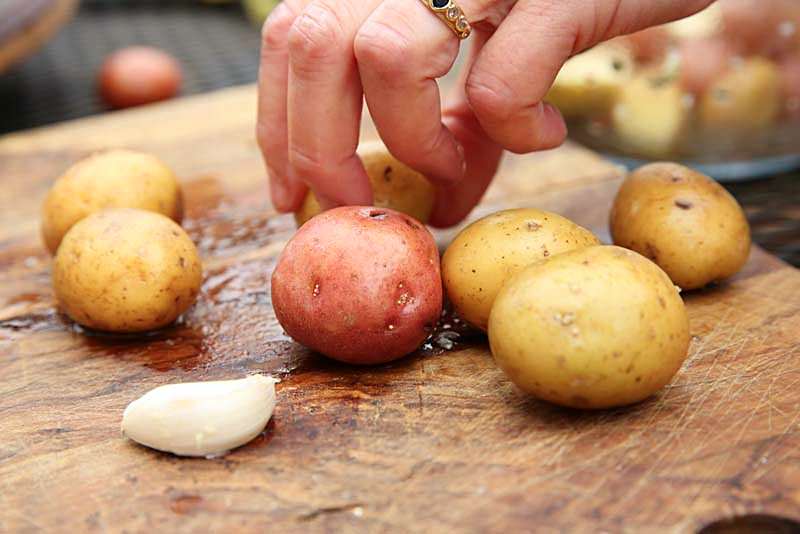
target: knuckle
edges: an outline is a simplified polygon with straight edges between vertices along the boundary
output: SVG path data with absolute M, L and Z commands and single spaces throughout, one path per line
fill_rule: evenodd
M 318 154 L 314 154 L 296 145 L 292 145 L 289 150 L 289 162 L 297 177 L 302 180 L 308 182 L 325 176 L 325 174 L 331 167 L 327 161 Z
M 371 21 L 362 26 L 356 36 L 354 42 L 354 54 L 359 65 L 365 66 L 385 78 L 390 79 L 403 76 L 410 71 L 410 60 L 413 56 L 413 48 L 408 38 L 393 26 L 381 21 Z
M 339 58 L 346 45 L 345 33 L 338 15 L 335 9 L 323 3 L 313 3 L 293 22 L 288 35 L 288 45 L 292 60 L 302 65 L 310 65 L 333 58 Z
M 485 71 L 477 73 L 474 72 L 468 77 L 465 88 L 468 102 L 477 115 L 484 119 L 489 119 L 495 121 L 502 121 L 510 119 L 519 107 L 514 91 L 502 78 Z
M 287 39 L 290 29 L 296 18 L 296 14 L 288 6 L 285 2 L 280 2 L 273 10 L 263 24 L 261 32 L 262 46 L 267 49 L 277 49 L 285 47 Z

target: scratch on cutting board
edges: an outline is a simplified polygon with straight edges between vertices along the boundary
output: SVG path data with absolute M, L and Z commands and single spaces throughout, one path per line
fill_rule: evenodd
M 363 514 L 363 510 L 364 504 L 359 502 L 351 503 L 340 505 L 316 508 L 308 512 L 298 516 L 297 520 L 303 522 L 312 521 L 322 516 L 330 514 L 335 514 L 345 512 L 350 512 L 354 513 L 358 512 L 358 515 Z
M 420 360 L 420 369 L 421 379 L 416 388 L 418 396 L 418 405 L 419 415 L 422 417 L 424 414 L 424 407 L 423 402 L 422 387 L 425 383 L 426 374 L 424 360 Z
M 771 406 L 771 387 L 767 387 L 758 402 L 749 415 L 740 425 L 738 434 L 732 441 L 733 446 L 729 448 L 727 454 L 721 455 L 715 465 L 710 478 L 714 481 L 711 485 L 698 488 L 694 494 L 686 500 L 689 504 L 688 509 L 692 509 L 704 492 L 710 493 L 723 481 L 718 476 L 736 449 L 735 445 L 741 442 L 742 438 L 749 427 L 753 419 L 763 406 Z M 736 379 L 730 382 L 727 390 L 715 407 L 725 401 L 727 409 L 720 417 L 727 415 L 731 410 L 732 405 L 737 404 L 732 400 L 738 396 L 751 385 L 757 381 L 762 373 L 756 373 L 749 377 L 748 383 L 732 392 L 735 385 L 739 384 L 739 379 L 748 374 L 751 369 L 761 363 L 767 355 L 761 355 L 756 359 L 736 375 Z M 781 353 L 776 355 L 782 363 L 781 368 L 786 367 L 791 359 L 787 358 L 781 358 Z M 744 340 L 734 357 L 738 356 L 747 341 L 756 338 L 752 337 Z M 702 448 L 698 445 L 693 452 L 697 453 Z M 790 424 L 786 431 L 793 425 Z
M 749 480 L 752 483 L 762 478 L 776 469 L 776 467 L 782 464 L 784 460 L 796 454 L 796 450 L 790 447 L 783 455 L 771 459 L 769 465 L 760 473 Z M 800 422 L 800 412 L 798 412 L 781 433 L 776 436 L 771 445 L 771 447 L 775 447 L 786 436 L 797 431 L 798 420 Z M 769 446 L 762 456 L 766 458 L 769 454 L 770 449 Z
M 698 388 L 693 391 L 689 400 L 684 405 L 683 409 L 666 437 L 653 452 L 658 451 L 658 455 L 648 468 L 641 474 L 630 488 L 616 503 L 617 510 L 622 507 L 637 495 L 646 485 L 652 474 L 662 467 L 663 462 L 670 452 L 672 443 L 677 440 L 695 418 L 706 401 L 716 388 L 712 385 L 708 388 Z M 706 341 L 717 328 L 717 324 L 722 324 L 730 313 L 726 313 L 715 325 L 711 332 L 704 338 L 703 343 L 694 354 L 699 356 Z M 720 401 L 711 409 L 715 411 L 722 401 L 727 399 L 730 392 L 731 384 L 728 392 L 720 396 Z M 745 338 L 732 358 L 737 356 L 749 339 Z M 707 378 L 712 368 L 720 358 L 715 358 L 705 373 Z M 695 451 L 696 452 L 706 444 L 702 442 Z M 728 406 L 730 410 L 730 402 Z

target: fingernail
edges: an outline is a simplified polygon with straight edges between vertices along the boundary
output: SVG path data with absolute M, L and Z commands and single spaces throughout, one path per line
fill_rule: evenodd
M 456 142 L 456 151 L 458 152 L 461 162 L 460 168 L 461 170 L 461 174 L 460 178 L 463 178 L 465 176 L 467 168 L 467 163 L 465 151 L 464 146 L 460 143 Z

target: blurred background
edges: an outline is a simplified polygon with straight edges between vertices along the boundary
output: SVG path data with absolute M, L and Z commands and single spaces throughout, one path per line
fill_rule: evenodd
M 0 0 L 0 50 L 28 38 L 30 44 L 15 60 L 4 67 L 2 51 L 0 58 L 0 133 L 82 117 L 106 111 L 110 107 L 95 90 L 99 69 L 108 55 L 124 47 L 145 45 L 163 50 L 176 59 L 182 72 L 181 95 L 189 95 L 252 82 L 257 78 L 260 22 L 277 0 L 226 1 L 170 0 L 5 0 Z M 44 25 L 41 36 L 32 36 L 31 26 Z
M 800 0 L 720 0 L 709 9 L 690 19 L 616 40 L 572 59 L 560 74 L 548 98 L 560 108 L 569 122 L 571 138 L 630 167 L 652 160 L 678 160 L 694 166 L 725 183 L 747 211 L 757 243 L 795 265 L 800 265 L 800 92 Z M 279 0 L 0 0 L 0 134 L 186 95 L 256 82 L 261 22 Z

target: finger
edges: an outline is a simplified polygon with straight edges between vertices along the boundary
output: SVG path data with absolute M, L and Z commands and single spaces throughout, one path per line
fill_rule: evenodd
M 341 204 L 369 205 L 372 201 L 372 190 L 362 163 L 356 154 L 363 101 L 363 93 L 353 53 L 353 40 L 358 29 L 380 0 L 314 0 L 299 16 L 290 30 L 289 39 L 289 67 L 288 120 L 290 176 L 309 184 L 325 208 Z
M 461 72 L 459 80 L 444 109 L 443 115 L 445 124 L 464 148 L 467 163 L 465 177 L 459 184 L 447 187 L 440 187 L 437 191 L 437 199 L 430 221 L 431 225 L 443 228 L 453 226 L 465 218 L 480 201 L 496 172 L 502 157 L 502 147 L 495 143 L 484 131 L 467 102 L 465 91 L 465 84 L 469 68 L 489 36 L 486 31 L 474 31 L 472 39 L 470 57 Z
M 570 56 L 611 37 L 640 30 L 647 26 L 672 20 L 691 14 L 708 5 L 711 0 L 688 0 L 682 3 L 671 0 L 654 0 L 644 3 L 639 0 L 570 0 L 562 2 L 547 0 L 519 1 L 482 51 L 473 68 L 467 84 L 468 98 L 481 124 L 495 141 L 516 153 L 556 147 L 566 137 L 566 128 L 558 110 L 542 101 L 562 65 Z
M 638 0 L 594 0 L 596 4 L 593 16 L 578 17 L 574 19 L 578 26 L 578 36 L 575 53 L 586 49 L 598 43 L 620 35 L 634 33 L 649 27 L 673 21 L 689 16 L 698 12 L 712 4 L 716 0 L 683 0 L 679 2 L 672 0 L 652 0 L 645 2 Z
M 288 82 L 288 33 L 300 10 L 302 3 L 295 0 L 286 0 L 276 6 L 263 25 L 259 79 L 258 111 L 256 135 L 268 172 L 272 202 L 277 210 L 283 212 L 297 210 L 304 197 L 307 189 L 304 183 L 290 178 L 288 174 L 287 86 Z
M 519 153 L 552 148 L 562 143 L 566 136 L 566 126 L 559 112 L 552 106 L 542 101 L 562 64 L 572 52 L 575 37 L 569 17 L 575 17 L 569 2 L 562 3 L 535 1 L 517 3 L 495 33 L 482 49 L 470 71 L 466 84 L 467 99 L 481 125 L 492 139 L 508 150 Z M 502 57 L 502 53 L 509 53 L 512 44 L 516 47 L 511 55 Z
M 466 177 L 458 187 L 440 188 L 431 221 L 433 226 L 446 227 L 456 224 L 466 217 L 483 196 L 497 170 L 502 154 L 502 148 L 494 142 L 484 130 L 468 104 L 465 84 L 461 83 L 444 111 L 444 121 L 465 148 L 467 159 Z M 653 23 L 666 22 L 669 17 L 676 18 L 703 7 L 708 1 L 704 0 L 699 2 L 686 2 L 677 11 L 673 2 L 661 2 L 660 7 L 670 8 L 657 10 L 656 18 L 644 19 L 653 16 L 653 10 L 636 10 L 636 5 L 619 6 L 619 11 L 626 16 L 638 16 L 639 20 L 621 18 L 612 24 L 608 24 L 609 16 L 614 10 L 608 8 L 611 4 L 605 4 L 606 12 L 603 32 L 611 32 L 605 37 L 597 33 L 599 29 L 587 29 L 572 35 L 573 45 L 580 50 L 595 43 L 580 37 L 596 34 L 592 39 L 606 38 L 628 31 L 635 31 Z M 484 45 L 489 36 L 485 31 L 474 36 L 470 63 L 462 70 L 462 83 L 467 76 L 477 56 L 481 55 Z M 525 36 L 525 42 L 516 43 L 514 48 L 507 51 L 509 56 L 496 62 L 500 65 L 509 63 L 508 59 L 516 57 L 518 51 L 528 45 L 528 36 L 534 32 L 532 28 L 526 28 L 525 32 L 518 35 Z M 514 89 L 525 95 L 538 81 L 534 75 L 532 79 L 522 78 L 523 83 Z M 574 13 L 586 13 L 579 10 L 582 6 L 573 6 L 565 14 L 572 18 Z M 503 12 L 495 13 L 495 20 L 502 20 Z M 509 79 L 518 79 L 519 74 L 510 74 Z M 541 147 L 544 143 L 534 142 L 534 146 Z M 556 6 L 548 10 L 553 15 Z M 535 135 L 527 138 L 536 140 Z
M 419 1 L 399 0 L 386 0 L 372 14 L 359 31 L 354 42 L 354 49 L 369 110 L 379 133 L 390 152 L 401 161 L 425 175 L 435 183 L 445 184 L 460 181 L 464 174 L 464 157 L 462 148 L 453 135 L 442 122 L 440 96 L 436 79 L 450 70 L 458 54 L 459 40 L 451 30 Z

